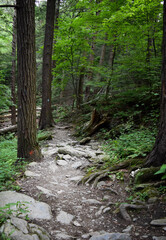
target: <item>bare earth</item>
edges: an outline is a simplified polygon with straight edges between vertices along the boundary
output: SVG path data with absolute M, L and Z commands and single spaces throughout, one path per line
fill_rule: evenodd
M 49 204 L 51 208 L 53 217 L 50 221 L 33 221 L 37 224 L 46 229 L 49 233 L 52 240 L 61 239 L 90 239 L 91 233 L 103 231 L 110 232 L 121 232 L 129 226 L 131 226 L 131 230 L 130 234 L 133 240 L 150 239 L 155 236 L 166 236 L 166 231 L 161 227 L 155 227 L 150 225 L 150 222 L 154 219 L 166 217 L 166 211 L 164 203 L 157 203 L 151 206 L 147 209 L 138 210 L 129 212 L 133 222 L 126 222 L 116 210 L 119 203 L 125 202 L 128 194 L 126 190 L 129 180 L 127 174 L 124 183 L 116 180 L 105 180 L 97 189 L 92 189 L 91 185 L 76 185 L 79 178 L 84 175 L 83 170 L 80 170 L 81 166 L 89 163 L 87 158 L 67 155 L 66 159 L 57 161 L 57 146 L 61 146 L 64 144 L 72 145 L 76 149 L 82 148 L 84 151 L 86 147 L 94 154 L 99 150 L 99 144 L 93 141 L 85 146 L 80 146 L 79 143 L 74 142 L 74 138 L 72 136 L 72 129 L 59 125 L 57 125 L 52 131 L 53 139 L 45 142 L 42 145 L 42 152 L 44 156 L 43 160 L 41 162 L 28 167 L 28 170 L 37 175 L 34 177 L 24 177 L 18 181 L 21 187 L 21 192 L 30 196 L 39 201 L 45 202 Z M 110 186 L 117 194 L 109 190 Z

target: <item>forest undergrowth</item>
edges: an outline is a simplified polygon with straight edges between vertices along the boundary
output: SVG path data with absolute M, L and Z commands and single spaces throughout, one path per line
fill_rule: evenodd
M 159 101 L 159 94 L 155 93 L 158 91 L 147 89 L 139 89 L 134 92 L 129 90 L 123 93 L 117 94 L 106 101 L 104 97 L 101 97 L 98 102 L 91 105 L 85 106 L 80 110 L 73 110 L 68 106 L 57 106 L 57 109 L 53 112 L 56 122 L 62 122 L 69 121 L 75 126 L 75 134 L 79 140 L 87 136 L 87 132 L 84 131 L 84 127 L 90 120 L 93 109 L 96 109 L 101 117 L 106 115 L 108 119 L 107 124 L 96 131 L 91 137 L 101 142 L 102 149 L 106 152 L 106 157 L 99 162 L 92 163 L 91 166 L 86 169 L 85 181 L 94 181 L 97 177 L 96 185 L 99 180 L 105 177 L 111 178 L 113 173 L 115 173 L 117 179 L 123 181 L 124 179 L 125 171 L 120 171 L 123 169 L 128 169 L 129 173 L 139 168 L 143 167 L 146 157 L 153 147 L 155 140 L 159 118 L 159 111 L 158 107 Z M 26 163 L 23 160 L 21 165 L 15 165 L 17 157 L 17 139 L 14 134 L 11 134 L 1 137 L 0 146 L 1 151 L 0 156 L 0 191 L 12 189 L 19 190 L 20 188 L 17 184 L 17 180 L 22 174 L 25 168 Z M 47 131 L 39 131 L 38 138 L 41 141 L 43 136 L 49 135 Z M 165 178 L 165 165 L 163 165 L 159 171 L 161 178 Z M 166 189 L 163 187 L 159 186 L 164 193 Z

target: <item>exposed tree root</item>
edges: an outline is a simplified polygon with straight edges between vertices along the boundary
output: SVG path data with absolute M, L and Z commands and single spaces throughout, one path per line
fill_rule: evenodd
M 99 181 L 104 178 L 108 176 L 108 172 L 106 172 L 104 173 L 99 175 L 95 180 L 92 186 L 94 188 L 96 188 Z
M 121 169 L 125 169 L 131 166 L 131 164 L 133 160 L 127 160 L 123 162 L 108 168 L 97 172 L 94 172 L 90 174 L 85 175 L 78 183 L 79 184 L 84 184 L 89 183 L 93 181 L 94 181 L 93 185 L 91 185 L 95 188 L 100 180 L 109 176 L 110 174 L 110 172 L 116 171 Z M 97 168 L 97 165 L 94 166 Z
M 122 216 L 124 219 L 125 220 L 129 222 L 133 221 L 132 220 L 130 216 L 127 211 L 127 209 L 130 209 L 128 208 L 133 209 L 145 209 L 149 208 L 145 205 L 141 205 L 129 204 L 121 204 L 119 208 L 120 210 L 120 212 Z

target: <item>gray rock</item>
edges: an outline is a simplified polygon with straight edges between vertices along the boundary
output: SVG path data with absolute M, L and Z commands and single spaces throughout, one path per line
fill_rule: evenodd
M 52 217 L 51 213 L 51 209 L 49 205 L 45 203 L 34 200 L 33 198 L 28 196 L 24 194 L 19 193 L 12 191 L 3 191 L 1 192 L 0 193 L 0 207 L 4 207 L 6 204 L 11 203 L 15 203 L 19 202 L 23 204 L 24 206 L 28 208 L 28 213 L 22 214 L 19 216 L 23 218 L 28 214 L 29 219 L 41 219 L 50 220 Z M 11 206 L 11 209 L 15 210 L 19 208 L 18 207 L 17 208 L 15 204 L 14 206 Z
M 58 168 L 58 167 L 55 163 L 51 163 L 49 166 L 49 168 L 54 174 Z
M 75 239 L 73 237 L 67 234 L 62 232 L 63 233 L 60 233 L 56 234 L 56 239 L 63 239 L 67 240 L 70 239 L 68 240 Z
M 152 225 L 157 226 L 166 226 L 166 218 L 162 219 L 159 219 L 153 220 L 149 223 Z
M 19 218 L 13 217 L 12 218 L 7 220 L 8 221 L 4 223 L 0 229 L 0 233 L 3 233 L 12 240 L 50 240 L 49 234 L 42 228 L 35 224 L 29 224 L 24 220 Z
M 84 239 L 91 237 L 90 236 L 89 232 L 88 234 L 84 234 L 81 236 L 83 240 Z
M 27 165 L 31 167 L 38 165 L 37 164 L 39 163 L 35 162 L 32 162 Z
M 148 203 L 151 204 L 155 203 L 156 201 L 157 203 L 158 198 L 156 197 L 152 197 L 148 199 Z
M 95 199 L 85 199 L 81 202 L 85 203 L 94 204 L 101 204 L 101 202 L 100 202 Z
M 82 166 L 82 162 L 80 161 L 78 162 L 76 162 L 71 165 L 74 169 L 77 169 L 81 167 Z
M 166 237 L 164 236 L 158 236 L 160 237 L 153 236 L 153 238 L 151 239 L 156 240 L 166 240 Z
M 63 155 L 62 158 L 67 161 L 71 160 L 71 157 L 68 153 L 67 155 Z
M 97 188 L 99 188 L 106 185 L 105 181 L 100 181 L 99 183 L 98 181 Z
M 77 182 L 81 180 L 83 177 L 84 176 L 76 176 L 68 179 L 73 182 Z
M 29 224 L 30 232 L 31 233 L 37 234 L 38 237 L 39 235 L 39 239 L 44 240 L 50 240 L 50 239 L 49 235 L 45 229 L 41 227 L 36 225 L 37 224 Z
M 83 145 L 91 141 L 91 138 L 89 137 L 85 137 L 87 138 L 83 138 L 80 142 L 80 145 Z
M 81 224 L 79 222 L 75 221 L 74 220 L 73 225 L 77 227 L 81 227 Z
M 57 165 L 62 166 L 68 165 L 66 164 L 68 163 L 64 160 L 57 160 L 56 164 L 57 162 Z
M 106 233 L 104 234 L 92 236 L 89 240 L 131 240 L 131 238 L 129 234 L 121 233 Z
M 57 196 L 55 195 L 49 190 L 40 186 L 36 186 L 37 188 L 38 189 L 48 196 Z
M 27 221 L 24 220 L 16 217 L 12 217 L 11 220 L 11 222 L 14 226 L 25 234 L 29 233 L 28 232 L 27 225 L 28 227 Z
M 128 225 L 130 226 L 126 226 L 128 227 L 124 229 L 123 232 L 124 233 L 129 233 L 133 230 L 134 226 L 135 225 Z
M 26 170 L 24 174 L 26 177 L 40 177 L 40 174 L 38 174 L 28 170 Z
M 60 212 L 57 217 L 57 219 L 56 217 L 57 221 L 63 224 L 69 225 L 73 219 L 74 217 L 74 216 L 64 211 L 60 211 Z

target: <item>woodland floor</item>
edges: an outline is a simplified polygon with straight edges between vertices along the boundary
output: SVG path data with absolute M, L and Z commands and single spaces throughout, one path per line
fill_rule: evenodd
M 133 240 L 140 239 L 138 240 L 145 239 L 151 240 L 153 236 L 164 236 L 166 233 L 162 227 L 154 227 L 150 225 L 151 220 L 165 217 L 166 213 L 165 205 L 158 202 L 150 207 L 148 210 L 143 209 L 138 211 L 131 211 L 130 214 L 133 220 L 131 223 L 126 222 L 119 213 L 115 213 L 116 205 L 115 203 L 121 203 L 125 202 L 128 195 L 126 188 L 129 182 L 129 178 L 125 178 L 124 182 L 114 179 L 114 181 L 106 180 L 104 185 L 92 190 L 91 185 L 77 185 L 76 182 L 71 180 L 72 177 L 81 176 L 85 174 L 83 170 L 77 169 L 72 166 L 79 160 L 74 157 L 68 160 L 66 165 L 61 165 L 59 166 L 56 164 L 54 151 L 57 146 L 65 143 L 70 144 L 74 141 L 76 141 L 72 135 L 72 128 L 67 128 L 62 125 L 56 125 L 52 130 L 53 139 L 42 143 L 42 148 L 43 158 L 41 162 L 34 166 L 29 167 L 27 169 L 40 175 L 36 177 L 24 177 L 18 180 L 18 182 L 21 187 L 20 192 L 24 193 L 34 198 L 39 201 L 45 202 L 49 204 L 51 208 L 53 217 L 48 221 L 33 221 L 37 224 L 46 229 L 49 233 L 52 240 L 61 239 L 89 239 L 90 237 L 89 233 L 94 232 L 99 232 L 103 230 L 107 232 L 122 232 L 128 225 L 133 225 L 131 235 Z M 63 223 L 57 220 L 57 215 L 62 211 L 72 215 L 73 219 L 68 223 Z M 90 151 L 95 152 L 100 147 L 100 143 L 93 141 L 93 144 L 88 144 Z M 105 187 L 109 188 L 109 186 L 117 192 L 117 194 L 110 191 L 104 191 Z M 44 194 L 40 189 L 40 187 L 49 190 L 49 194 Z M 83 166 L 88 159 L 83 158 L 79 158 Z M 111 207 L 104 213 L 100 210 L 107 206 Z M 101 203 L 95 203 L 94 199 L 100 202 Z M 81 147 L 78 142 L 79 148 Z

